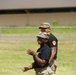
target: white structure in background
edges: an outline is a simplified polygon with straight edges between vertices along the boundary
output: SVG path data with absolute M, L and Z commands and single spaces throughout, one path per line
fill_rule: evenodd
M 56 21 L 60 24 L 71 24 L 69 23 L 74 24 L 76 24 L 76 0 L 0 0 L 0 26 L 8 26 L 13 25 L 18 26 L 22 26 L 30 24 L 31 25 L 39 25 L 41 22 L 46 21 L 50 23 L 53 23 L 51 22 Z

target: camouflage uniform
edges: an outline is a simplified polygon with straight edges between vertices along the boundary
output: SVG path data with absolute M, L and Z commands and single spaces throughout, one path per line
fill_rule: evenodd
M 41 68 L 39 68 L 35 69 L 36 73 L 36 75 L 54 75 L 56 70 L 56 66 L 57 64 L 55 60 L 53 60 L 49 65 L 49 66 Z
M 40 46 L 40 48 L 36 51 L 36 55 L 41 59 L 46 61 L 46 64 L 43 66 L 39 65 L 36 61 L 34 58 L 33 68 L 35 69 L 36 73 L 36 75 L 49 75 L 48 66 L 49 60 L 51 55 L 51 51 L 48 45 L 45 43 L 44 45 Z M 49 39 L 49 36 L 47 34 L 43 33 L 38 33 L 40 34 L 36 37 L 39 37 Z M 48 41 L 48 40 L 47 39 L 47 41 Z
M 51 49 L 52 52 L 52 48 L 55 47 L 56 49 L 56 53 L 53 59 L 50 63 L 46 70 L 46 72 L 47 70 L 47 75 L 54 75 L 56 71 L 57 65 L 57 56 L 58 44 L 58 40 L 52 33 L 51 34 L 49 30 L 49 32 L 45 31 L 40 30 L 42 31 L 40 32 L 47 32 L 48 35 L 49 33 L 49 39 L 47 43 L 47 44 Z M 46 22 L 42 22 L 44 23 L 40 24 L 39 29 L 50 29 L 50 24 Z M 46 74 L 42 74 L 42 75 L 46 75 Z

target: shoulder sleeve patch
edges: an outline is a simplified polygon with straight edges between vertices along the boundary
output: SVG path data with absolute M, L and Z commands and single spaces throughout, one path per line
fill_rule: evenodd
M 52 44 L 55 46 L 56 45 L 56 41 L 52 41 Z

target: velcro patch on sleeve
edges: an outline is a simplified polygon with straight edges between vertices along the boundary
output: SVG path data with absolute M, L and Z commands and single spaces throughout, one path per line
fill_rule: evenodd
M 55 46 L 56 45 L 56 41 L 54 41 L 51 43 Z

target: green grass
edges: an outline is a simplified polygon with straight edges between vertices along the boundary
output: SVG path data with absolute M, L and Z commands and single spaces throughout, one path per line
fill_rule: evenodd
M 26 50 L 29 48 L 33 48 L 32 49 L 34 48 L 35 49 L 37 46 L 35 42 L 36 41 L 0 41 L 0 74 L 3 75 L 11 75 L 9 74 L 14 75 L 24 75 L 23 71 L 22 73 L 22 68 L 25 66 L 29 65 L 32 61 L 32 57 L 31 57 L 26 54 Z M 30 73 L 27 72 L 27 75 L 30 75 Z M 33 46 L 35 45 L 35 48 Z M 33 75 L 32 71 L 31 73 Z M 34 44 L 32 44 L 33 42 Z
M 35 75 L 35 74 L 34 70 L 30 70 L 30 71 L 24 73 L 22 72 L 22 68 L 25 66 L 27 66 L 33 62 L 32 57 L 28 55 L 27 56 L 26 50 L 30 48 L 36 51 L 37 50 L 39 46 L 36 41 L 37 40 L 30 40 L 16 41 L 0 40 L 0 75 Z M 58 57 L 58 67 L 56 73 L 56 75 L 76 75 L 76 41 L 59 41 Z
M 35 74 L 34 70 L 30 70 L 30 71 L 24 73 L 22 72 L 22 68 L 25 66 L 27 66 L 33 62 L 33 60 L 31 56 L 27 55 L 26 50 L 30 48 L 34 50 L 37 50 L 39 46 L 40 45 L 38 45 L 36 40 L 0 40 L 0 75 L 35 75 Z M 58 67 L 56 73 L 56 75 L 76 75 L 76 41 L 72 40 L 74 41 L 71 40 L 67 41 L 60 41 L 59 39 L 58 55 Z M 29 36 L 29 37 L 32 36 L 36 35 L 40 32 L 39 31 L 38 27 L 27 27 L 23 28 L 1 28 L 0 30 L 1 36 L 0 34 L 1 39 L 3 37 L 10 36 L 14 37 L 12 36 L 16 37 L 15 36 L 19 37 L 26 36 L 24 37 Z M 72 37 L 76 37 L 76 26 L 72 26 L 70 29 L 69 27 L 55 26 L 55 28 L 51 28 L 51 32 L 53 32 L 56 36 L 61 37 L 59 36 L 66 37 L 70 36 Z M 60 27 L 62 28 L 59 28 Z
M 76 55 L 76 49 L 75 51 L 76 48 L 75 43 L 76 45 L 76 41 L 59 41 L 59 46 L 58 59 L 58 66 L 59 66 L 57 71 L 57 75 L 61 74 L 60 73 L 60 71 L 62 75 L 75 75 L 76 73 L 75 69 L 76 71 L 76 57 L 75 59 Z
M 28 37 L 32 36 L 36 36 L 39 32 L 39 31 L 38 27 L 20 27 L 22 28 L 18 27 L 13 27 L 15 28 L 9 27 L 11 28 L 0 28 L 0 33 L 1 35 L 0 36 L 3 37 L 11 37 L 9 36 L 16 37 L 23 37 L 30 36 Z M 55 26 L 51 27 L 51 32 L 58 37 L 62 37 L 60 38 L 65 37 L 70 38 L 74 37 L 75 39 L 76 35 L 76 26 Z
M 26 33 L 29 34 L 34 33 L 38 33 L 39 31 L 38 27 L 20 27 L 22 28 L 18 27 L 9 27 L 5 28 L 0 28 L 0 32 L 4 34 L 22 34 Z M 52 26 L 51 29 L 52 32 L 62 32 L 62 33 L 73 31 L 71 32 L 76 32 L 76 26 Z M 64 32 L 64 31 L 65 31 L 66 32 Z
M 31 33 L 38 32 L 39 31 L 37 27 L 12 27 L 14 28 L 11 27 L 9 28 L 2 28 L 0 29 L 1 33 L 6 34 L 21 34 L 28 33 L 26 34 Z

